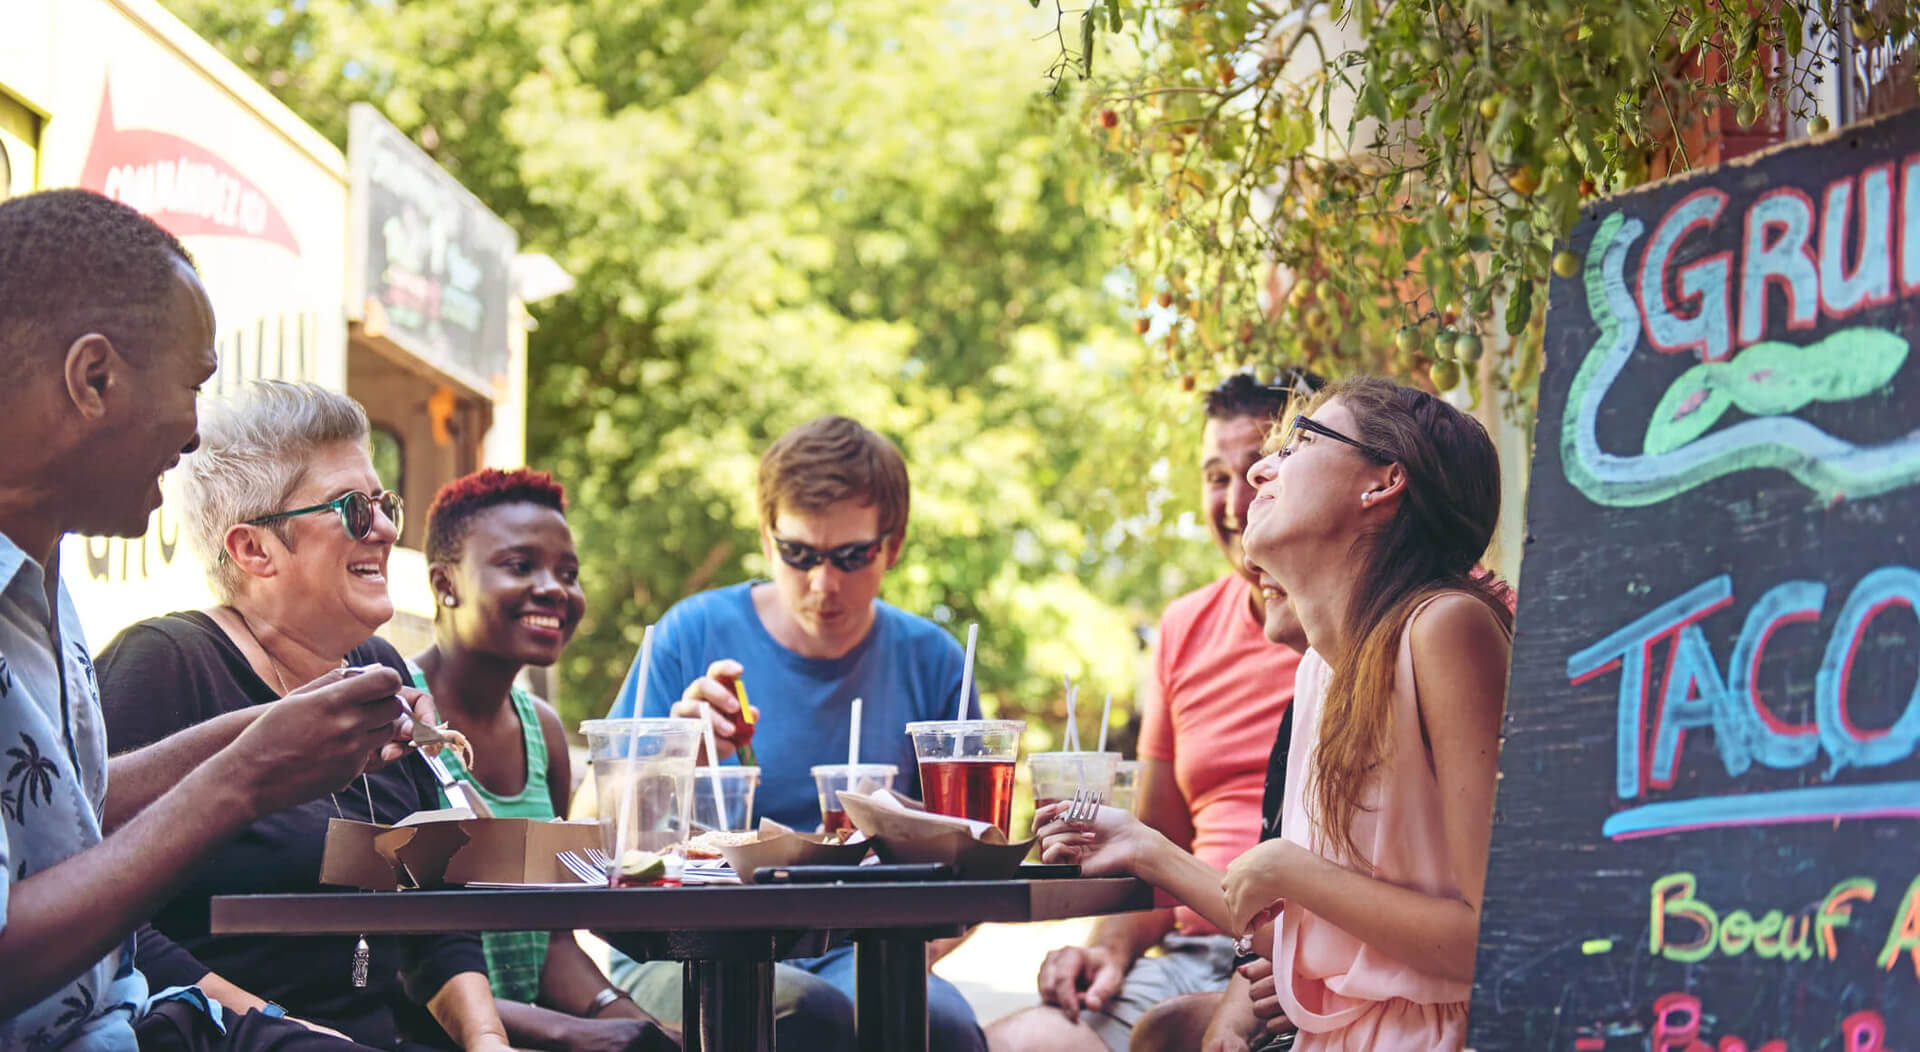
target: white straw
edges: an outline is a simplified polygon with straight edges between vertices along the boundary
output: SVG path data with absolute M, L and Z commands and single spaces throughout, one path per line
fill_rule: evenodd
M 626 757 L 626 785 L 622 788 L 619 820 L 616 832 L 614 866 L 618 866 L 626 854 L 634 800 L 637 790 L 638 742 L 640 738 L 640 715 L 643 710 L 650 666 L 651 650 L 655 627 L 650 624 L 644 630 L 640 653 L 637 688 L 633 712 L 633 721 Z
M 967 720 L 967 711 L 972 679 L 978 630 L 977 622 L 969 624 L 962 679 L 956 717 L 957 722 Z
M 1079 751 L 1079 738 L 1077 728 L 1076 701 L 1077 691 L 1069 677 L 1063 677 L 1065 688 L 1068 722 L 1066 732 L 1066 746 L 1069 751 Z
M 863 699 L 856 697 L 850 705 L 851 713 L 847 761 L 849 769 L 848 776 L 848 786 L 855 784 L 853 768 L 858 764 Z
M 1112 698 L 1110 691 L 1106 695 L 1103 706 L 1099 728 L 1097 752 L 1106 752 L 1105 747 L 1108 731 Z
M 703 734 L 709 762 L 709 782 L 716 810 L 716 820 L 718 828 L 723 831 L 730 830 L 730 825 L 726 811 L 719 769 L 715 735 L 712 723 L 714 714 L 711 704 L 702 704 Z

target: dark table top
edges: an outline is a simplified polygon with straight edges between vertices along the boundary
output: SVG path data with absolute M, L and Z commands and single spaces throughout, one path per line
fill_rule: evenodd
M 212 933 L 374 934 L 580 929 L 603 931 L 765 931 L 917 929 L 989 922 L 1026 922 L 1155 909 L 1154 888 L 1134 878 L 1065 878 L 1061 879 L 810 885 L 709 885 L 685 887 L 471 890 L 279 894 L 215 897 L 210 904 Z

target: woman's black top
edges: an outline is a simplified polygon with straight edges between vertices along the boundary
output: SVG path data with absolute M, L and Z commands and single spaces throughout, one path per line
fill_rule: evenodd
M 209 900 L 215 895 L 357 891 L 321 885 L 319 878 L 327 822 L 337 816 L 360 821 L 372 820 L 389 823 L 438 803 L 438 786 L 419 755 L 410 755 L 331 795 L 262 818 L 208 857 L 182 891 L 159 911 L 141 935 L 135 960 L 154 990 L 195 983 L 209 971 L 258 996 L 281 1004 L 291 1015 L 338 1029 L 363 1044 L 392 1048 L 401 1035 L 401 1017 L 416 1022 L 424 1015 L 406 1001 L 426 1002 L 456 973 L 486 971 L 481 941 L 476 935 L 406 936 L 369 935 L 368 986 L 356 989 L 350 982 L 355 936 L 209 935 Z M 228 712 L 278 700 L 278 694 L 253 671 L 244 655 L 211 617 L 195 610 L 150 619 L 126 628 L 99 655 L 96 666 L 112 752 L 136 749 Z M 385 664 L 409 682 L 404 660 L 391 645 L 375 636 L 346 655 L 350 665 Z

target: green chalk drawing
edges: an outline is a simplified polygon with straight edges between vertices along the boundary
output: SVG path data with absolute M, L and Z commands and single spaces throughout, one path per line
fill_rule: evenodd
M 1704 363 L 1694 366 L 1676 380 L 1654 410 L 1647 429 L 1643 452 L 1650 454 L 1668 453 L 1687 444 L 1708 430 L 1728 409 L 1736 407 L 1754 417 L 1792 413 L 1815 401 L 1840 402 L 1864 397 L 1889 384 L 1908 357 L 1908 343 L 1896 335 L 1879 329 L 1860 327 L 1843 330 L 1805 347 L 1775 342 L 1755 344 L 1726 361 Z
M 1734 399 L 1734 387 L 1702 384 L 1669 395 L 1668 419 L 1702 415 L 1708 422 L 1689 438 L 1659 434 L 1660 449 L 1653 449 L 1654 427 L 1649 427 L 1649 448 L 1639 456 L 1621 456 L 1601 450 L 1595 430 L 1600 407 L 1640 342 L 1639 312 L 1623 277 L 1629 249 L 1645 230 L 1644 223 L 1617 212 L 1604 218 L 1582 265 L 1588 305 L 1598 336 L 1572 381 L 1562 418 L 1560 447 L 1563 471 L 1570 483 L 1598 504 L 1621 507 L 1660 503 L 1722 476 L 1750 470 L 1777 469 L 1806 485 L 1821 502 L 1865 499 L 1920 483 L 1920 429 L 1876 446 L 1861 446 L 1835 437 L 1779 408 L 1706 435 L 1702 434 L 1727 408 L 1715 405 L 1716 398 Z M 1797 396 L 1789 384 L 1779 394 L 1740 392 L 1758 406 L 1783 405 Z M 1763 368 L 1749 368 L 1740 387 L 1767 391 L 1770 378 Z M 1906 359 L 1906 341 L 1888 333 L 1866 330 L 1901 342 L 1898 357 Z M 1870 374 L 1885 365 L 1878 366 L 1860 366 L 1858 374 Z M 1850 372 L 1847 384 L 1858 384 L 1861 377 Z M 1877 354 L 1890 357 L 1894 352 L 1877 347 Z

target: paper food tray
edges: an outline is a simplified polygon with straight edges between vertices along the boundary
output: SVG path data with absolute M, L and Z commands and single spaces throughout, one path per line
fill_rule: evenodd
M 1010 844 L 995 826 L 985 823 L 970 823 L 963 819 L 911 810 L 886 794 L 864 796 L 841 791 L 838 798 L 852 821 L 872 842 L 875 853 L 885 863 L 943 863 L 953 867 L 959 879 L 980 880 L 1016 878 L 1021 862 L 1032 848 L 1032 839 Z

